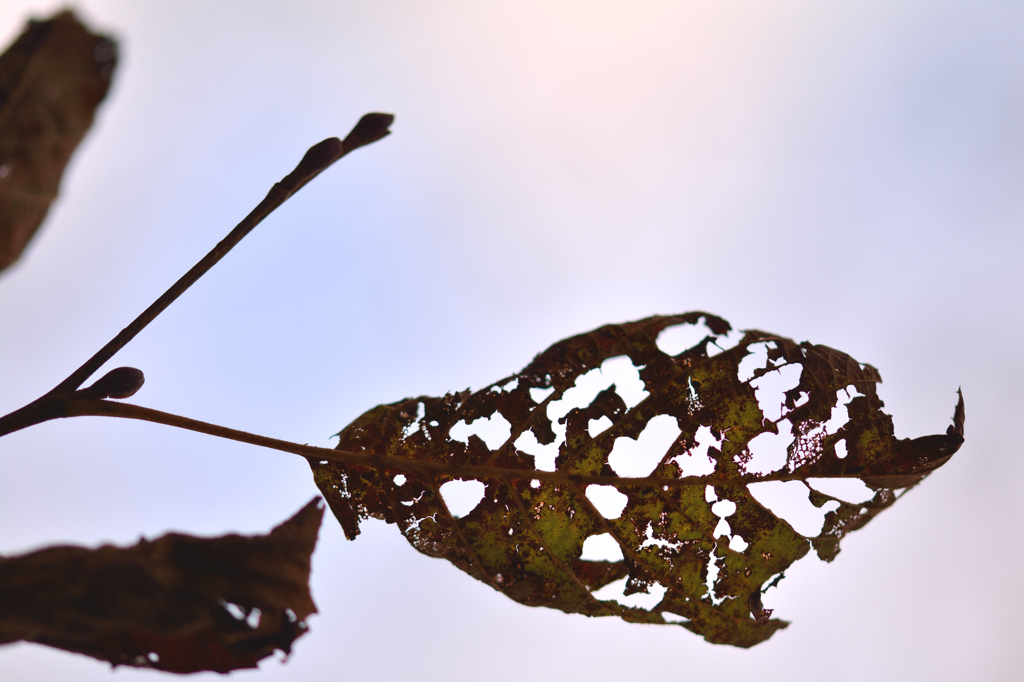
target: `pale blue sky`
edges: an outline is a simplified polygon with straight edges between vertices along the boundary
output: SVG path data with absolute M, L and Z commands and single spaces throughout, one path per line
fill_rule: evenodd
M 791 571 L 770 604 L 792 627 L 749 652 L 714 646 L 679 628 L 630 625 L 519 606 L 446 564 L 417 554 L 393 527 L 373 524 L 351 544 L 327 518 L 315 558 L 312 590 L 321 611 L 286 666 L 268 661 L 258 679 L 523 680 L 642 678 L 678 679 L 901 680 L 1011 679 L 1024 611 L 1019 491 L 1024 473 L 1016 429 L 1024 412 L 1021 315 L 1024 199 L 1024 9 L 1013 2 L 375 2 L 79 2 L 83 19 L 121 39 L 122 63 L 97 125 L 73 159 L 59 199 L 23 262 L 0 278 L 0 414 L 43 394 L 129 321 L 233 226 L 315 141 L 345 133 L 365 111 L 395 112 L 394 135 L 345 159 L 295 197 L 115 359 L 147 373 L 138 403 L 273 436 L 320 445 L 366 408 L 412 395 L 483 386 L 519 369 L 553 341 L 603 324 L 686 310 L 708 309 L 735 324 L 837 347 L 882 371 L 881 392 L 901 438 L 945 431 L 961 385 L 967 402 L 967 443 L 947 466 L 845 543 L 833 565 L 807 560 Z M 172 529 L 208 534 L 266 531 L 316 494 L 306 464 L 297 458 L 151 425 L 79 419 L 34 428 L 0 440 L 0 553 L 17 553 L 52 542 L 128 543 Z M 89 659 L 35 646 L 0 647 L 0 677 L 6 680 L 107 680 L 109 668 Z M 8 44 L 29 14 L 49 14 L 62 3 L 9 1 L 0 6 L 0 37 Z M 152 678 L 152 673 L 119 669 L 116 679 Z

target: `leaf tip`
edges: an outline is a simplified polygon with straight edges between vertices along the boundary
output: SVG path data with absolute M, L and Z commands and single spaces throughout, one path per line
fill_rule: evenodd
M 319 496 L 315 496 L 305 505 L 291 517 L 272 529 L 270 534 L 279 536 L 294 534 L 311 538 L 315 544 L 317 532 L 321 524 L 324 511 L 323 499 Z
M 953 418 L 953 425 L 947 428 L 947 435 L 955 435 L 959 436 L 962 442 L 964 435 L 965 406 L 962 388 L 958 386 L 958 402 L 955 408 Z

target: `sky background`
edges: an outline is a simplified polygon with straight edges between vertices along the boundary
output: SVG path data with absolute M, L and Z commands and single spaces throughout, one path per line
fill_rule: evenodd
M 352 544 L 327 517 L 314 558 L 312 592 L 321 611 L 285 666 L 273 660 L 237 679 L 538 680 L 666 679 L 906 680 L 1018 679 L 1024 616 L 1021 447 L 1024 250 L 1024 4 L 986 1 L 436 2 L 79 2 L 80 17 L 120 40 L 121 60 L 111 93 L 65 175 L 60 197 L 20 264 L 0 276 L 0 414 L 18 408 L 54 386 L 132 319 L 221 238 L 317 140 L 345 133 L 368 110 L 396 113 L 392 136 L 344 159 L 281 208 L 110 363 L 140 367 L 148 377 L 139 404 L 302 443 L 331 446 L 330 436 L 374 404 L 488 384 L 517 370 L 554 341 L 607 323 L 690 310 L 709 310 L 734 324 L 836 347 L 881 369 L 880 391 L 900 438 L 945 432 L 961 385 L 966 399 L 966 444 L 949 463 L 865 528 L 848 537 L 832 565 L 811 557 L 796 565 L 765 603 L 793 625 L 750 651 L 717 646 L 674 626 L 644 626 L 520 606 L 447 564 L 418 554 L 394 528 L 372 521 Z M 150 424 L 82 418 L 38 426 L 0 440 L 0 554 L 16 554 L 53 543 L 130 543 L 174 529 L 199 534 L 266 532 L 317 493 L 301 458 Z M 155 676 L 34 645 L 0 647 L 3 680 L 135 680 Z M 29 16 L 48 16 L 64 3 L 8 1 L 0 5 L 0 38 L 8 45 Z

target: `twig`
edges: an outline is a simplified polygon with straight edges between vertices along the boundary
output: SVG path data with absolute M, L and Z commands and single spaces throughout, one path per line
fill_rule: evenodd
M 345 139 L 329 138 L 311 147 L 294 170 L 273 186 L 264 199 L 216 246 L 130 324 L 66 379 L 55 388 L 53 392 L 65 392 L 77 389 L 93 374 L 218 262 L 261 222 L 310 181 L 342 157 L 355 149 L 383 138 L 390 133 L 388 129 L 394 118 L 389 114 L 372 113 L 364 116 Z
M 371 113 L 362 117 L 345 139 L 329 138 L 310 148 L 295 169 L 272 187 L 265 198 L 216 246 L 131 323 L 56 387 L 40 398 L 0 419 L 0 436 L 46 421 L 71 415 L 69 407 L 76 391 L 90 377 L 218 262 L 263 220 L 309 182 L 339 159 L 354 150 L 387 136 L 394 117 L 389 114 Z

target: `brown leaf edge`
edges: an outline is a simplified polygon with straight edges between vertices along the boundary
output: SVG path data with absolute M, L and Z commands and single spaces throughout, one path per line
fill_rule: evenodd
M 70 546 L 53 546 L 21 556 L 0 559 L 0 643 L 29 641 L 83 654 L 111 663 L 183 674 L 205 671 L 225 672 L 252 667 L 278 650 L 288 654 L 294 641 L 308 631 L 306 618 L 317 611 L 308 588 L 311 559 L 323 514 L 322 502 L 316 497 L 295 514 L 265 535 L 247 536 L 232 534 L 212 539 L 173 533 L 126 548 L 105 545 L 95 549 Z
M 117 61 L 117 45 L 111 37 L 92 33 L 79 22 L 71 11 L 63 11 L 48 20 L 29 22 L 24 31 L 0 57 L 0 272 L 16 262 L 42 222 L 58 192 L 59 185 L 68 160 L 92 124 L 96 108 L 106 96 Z

